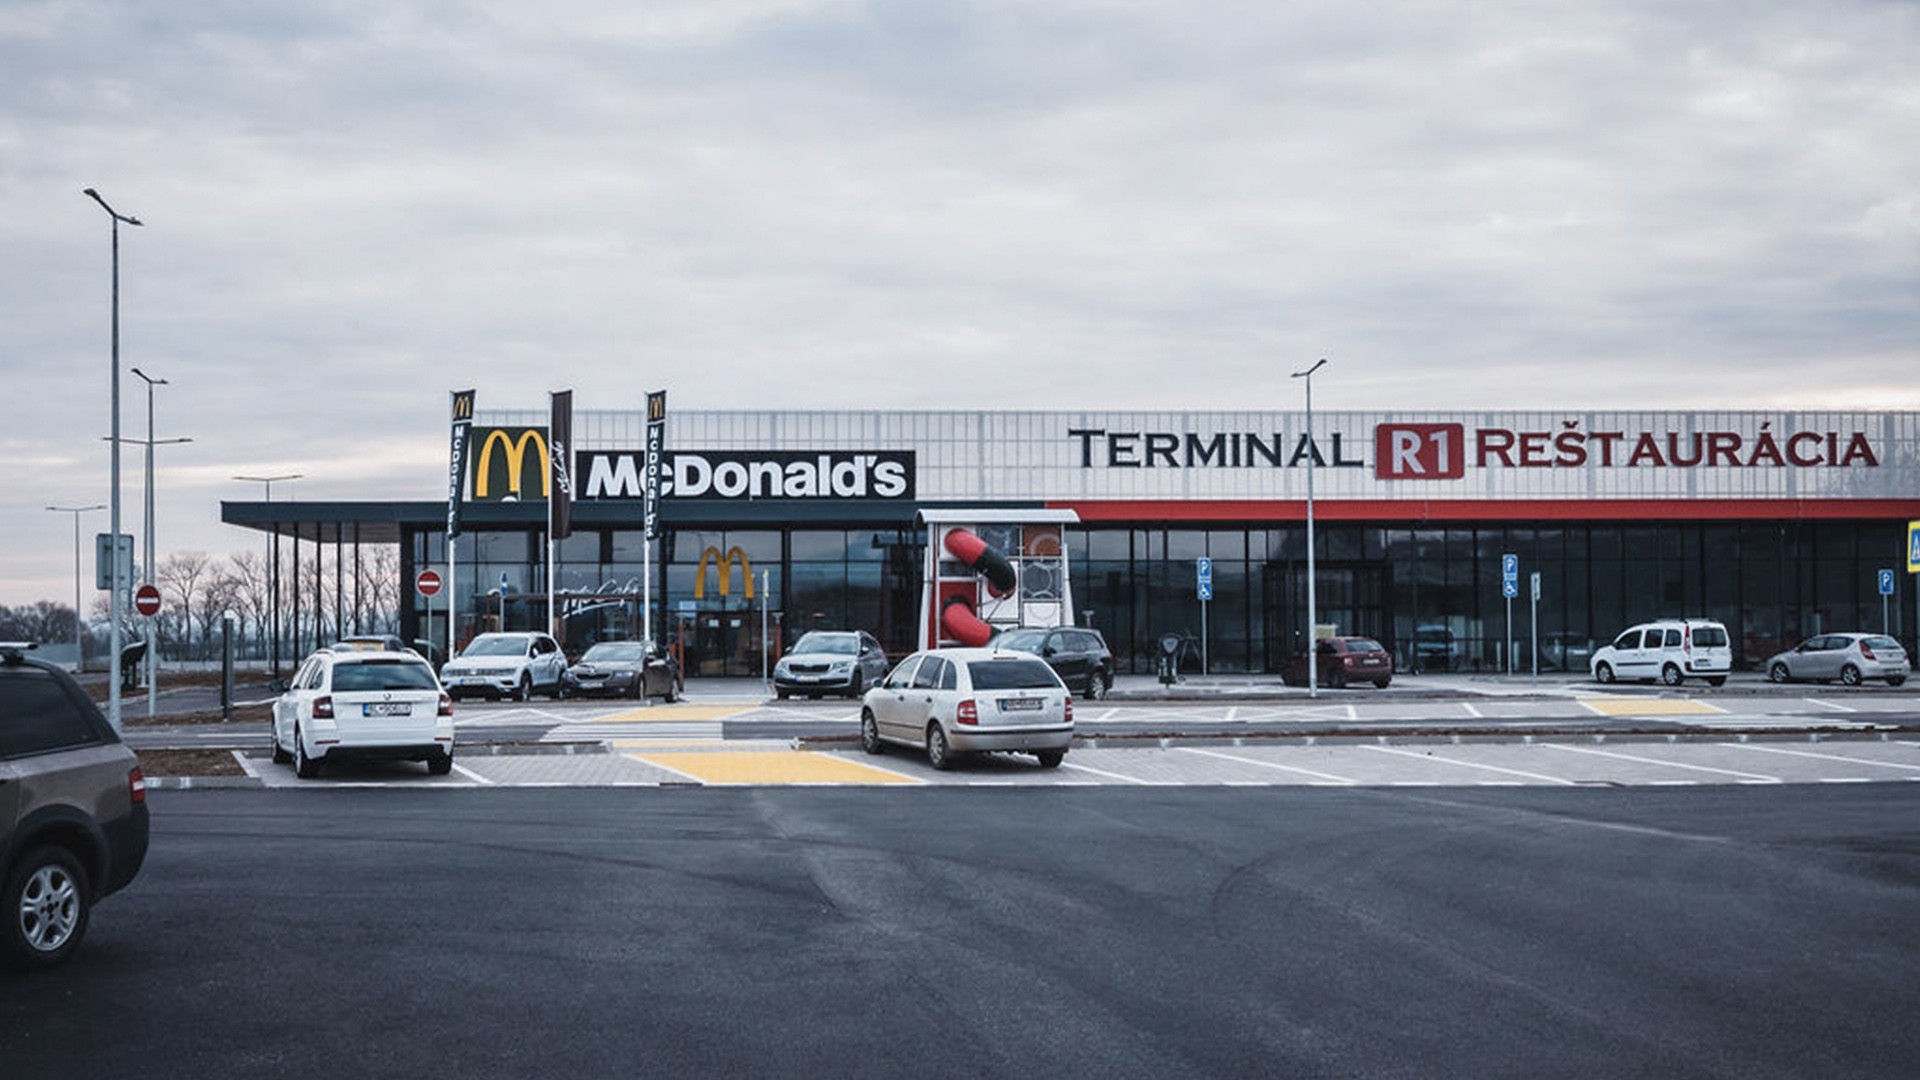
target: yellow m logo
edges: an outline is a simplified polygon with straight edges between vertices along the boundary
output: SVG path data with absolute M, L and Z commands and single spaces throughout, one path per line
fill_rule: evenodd
M 529 428 L 493 428 L 488 430 L 474 459 L 473 497 L 475 501 L 498 501 L 523 498 L 523 489 L 532 487 L 528 480 L 537 472 L 541 498 L 549 497 L 550 490 L 549 450 L 543 429 Z M 492 474 L 496 447 L 505 455 L 505 492 L 493 493 Z M 530 459 L 527 451 L 530 446 L 537 452 Z
M 734 545 L 722 556 L 718 546 L 709 546 L 704 550 L 697 567 L 694 594 L 695 599 L 704 599 L 707 568 L 712 561 L 719 560 L 719 595 L 724 598 L 730 595 L 732 573 L 736 556 L 742 568 L 745 598 L 750 601 L 756 596 L 751 563 L 740 546 Z

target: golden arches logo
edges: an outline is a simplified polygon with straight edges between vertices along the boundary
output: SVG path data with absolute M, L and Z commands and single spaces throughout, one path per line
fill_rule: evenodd
M 475 396 L 475 390 L 453 392 L 452 399 L 452 419 L 455 423 L 470 421 L 474 418 Z
M 475 500 L 523 498 L 522 487 L 528 465 L 527 452 L 530 446 L 537 452 L 532 463 L 538 470 L 541 498 L 549 497 L 551 477 L 548 461 L 549 453 L 546 438 L 540 428 L 520 428 L 517 437 L 510 428 L 493 428 L 487 432 L 475 457 L 473 495 Z M 497 496 L 491 494 L 490 480 L 496 446 L 505 454 L 505 493 Z
M 703 552 L 698 564 L 693 594 L 695 599 L 704 599 L 707 570 L 710 563 L 718 560 L 719 572 L 719 594 L 723 599 L 730 595 L 733 566 L 737 558 L 742 569 L 745 599 L 752 601 L 755 597 L 755 588 L 751 564 L 741 547 L 736 545 L 729 548 L 723 556 L 718 546 L 709 546 Z

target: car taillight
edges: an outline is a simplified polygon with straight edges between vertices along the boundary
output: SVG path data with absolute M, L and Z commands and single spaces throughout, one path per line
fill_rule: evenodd
M 312 708 L 312 718 L 318 719 L 323 718 L 334 718 L 333 704 L 330 696 L 323 696 L 315 699 Z
M 1877 659 L 1876 655 L 1868 643 L 1862 640 L 1859 645 L 1860 652 L 1863 659 L 1871 661 Z
M 451 698 L 447 693 L 442 692 L 439 697 L 438 716 L 453 716 L 453 707 Z
M 1064 718 L 1065 722 L 1072 722 L 1073 718 L 1073 702 L 1070 696 L 1064 700 Z
M 146 797 L 147 785 L 143 774 L 140 768 L 136 766 L 130 769 L 129 776 L 129 786 L 131 801 L 136 804 L 144 803 Z
M 966 699 L 959 703 L 956 710 L 957 723 L 969 725 L 978 725 L 978 711 L 976 702 L 972 699 Z

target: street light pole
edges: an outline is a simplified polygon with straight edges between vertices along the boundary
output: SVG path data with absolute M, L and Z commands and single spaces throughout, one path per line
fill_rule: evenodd
M 73 514 L 75 566 L 74 593 L 75 642 L 76 648 L 75 670 L 76 676 L 84 671 L 84 649 L 82 633 L 81 593 L 82 555 L 80 523 L 79 514 L 107 509 L 106 504 L 96 504 L 91 506 L 77 507 L 46 506 L 46 510 Z
M 278 522 L 273 525 L 269 551 L 270 628 L 269 633 L 271 645 L 271 679 L 278 679 L 280 663 L 279 613 Z M 303 478 L 303 474 L 282 474 L 273 476 L 232 476 L 234 480 L 248 482 L 262 482 L 265 486 L 265 501 L 270 503 L 272 484 L 278 481 L 291 481 Z
M 82 190 L 108 213 L 112 222 L 111 391 L 110 537 L 110 603 L 109 720 L 116 733 L 122 731 L 120 652 L 122 647 L 121 610 L 123 585 L 118 555 L 121 530 L 119 306 L 119 264 L 118 227 L 122 223 L 137 227 L 144 224 L 136 218 L 118 213 L 92 188 Z
M 1317 448 L 1314 442 L 1311 386 L 1313 374 L 1328 363 L 1323 358 L 1307 370 L 1293 373 L 1292 377 L 1305 379 L 1307 479 L 1306 525 L 1308 622 L 1306 663 L 1308 675 L 1309 697 L 1317 697 L 1317 642 L 1315 638 L 1317 622 L 1315 549 L 1314 476 Z
M 191 438 L 173 438 L 159 441 L 154 438 L 154 386 L 169 384 L 168 380 L 152 378 L 136 366 L 129 370 L 147 384 L 147 436 L 145 440 L 144 545 L 145 584 L 156 584 L 154 469 L 154 446 L 158 443 L 176 444 L 190 442 Z M 157 633 L 149 633 L 151 640 L 144 654 L 144 670 L 148 691 L 148 717 L 153 719 L 157 710 Z

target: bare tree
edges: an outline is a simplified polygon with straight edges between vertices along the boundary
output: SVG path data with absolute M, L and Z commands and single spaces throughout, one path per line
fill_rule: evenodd
M 190 653 L 192 642 L 192 621 L 197 595 L 203 580 L 208 576 L 211 563 L 209 556 L 202 552 L 183 552 L 166 556 L 157 567 L 156 577 L 160 586 L 170 599 L 169 612 L 175 618 L 184 638 L 181 651 Z
M 257 551 L 243 550 L 229 555 L 231 594 L 230 604 L 240 621 L 243 639 L 250 627 L 254 637 L 256 653 L 264 654 L 269 607 L 268 574 L 265 558 Z

